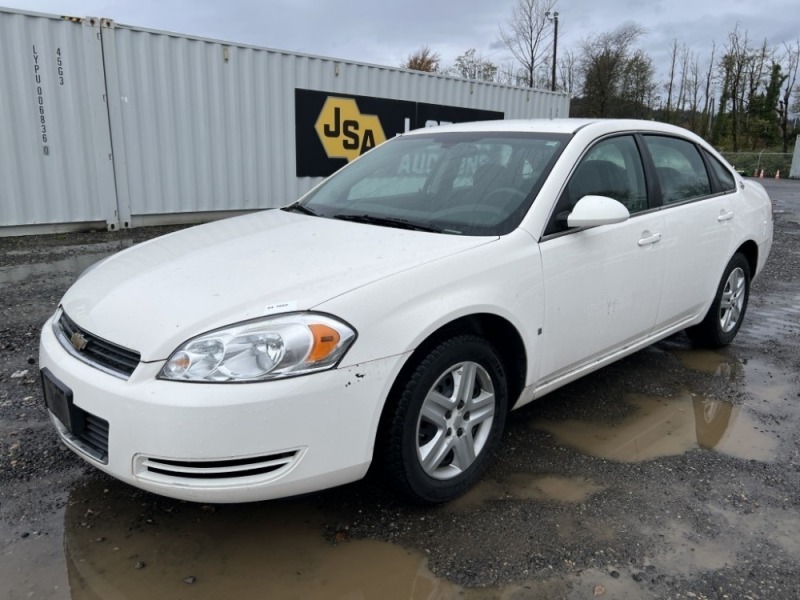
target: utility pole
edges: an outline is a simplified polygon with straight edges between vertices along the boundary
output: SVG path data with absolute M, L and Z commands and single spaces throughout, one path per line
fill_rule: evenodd
M 556 90 L 556 78 L 557 56 L 558 26 L 558 22 L 559 12 L 553 12 L 551 17 L 551 12 L 547 11 L 544 16 L 554 24 L 553 56 L 552 65 L 551 86 L 551 90 L 555 92 Z

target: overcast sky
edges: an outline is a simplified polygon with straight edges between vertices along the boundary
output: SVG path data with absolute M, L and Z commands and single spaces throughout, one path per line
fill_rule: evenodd
M 397 66 L 421 44 L 428 44 L 448 65 L 468 48 L 475 48 L 494 63 L 505 64 L 510 55 L 497 45 L 499 28 L 507 23 L 514 0 L 260 0 L 0 0 L 0 5 L 45 13 L 106 17 L 125 24 L 376 64 Z M 766 38 L 769 44 L 779 46 L 800 38 L 800 5 L 797 0 L 560 0 L 556 8 L 560 14 L 558 52 L 577 47 L 584 37 L 613 29 L 626 21 L 635 21 L 649 31 L 639 44 L 655 61 L 659 79 L 665 78 L 671 39 L 676 38 L 701 53 L 701 64 L 706 61 L 713 40 L 720 47 L 726 43 L 728 34 L 738 22 L 756 46 Z

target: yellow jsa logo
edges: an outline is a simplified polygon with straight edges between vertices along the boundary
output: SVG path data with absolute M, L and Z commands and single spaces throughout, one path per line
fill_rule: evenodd
M 369 115 L 361 114 L 354 99 L 335 97 L 331 96 L 327 98 L 315 124 L 315 129 L 329 158 L 343 158 L 350 162 L 368 150 L 386 141 L 385 135 L 379 119 L 376 115 Z

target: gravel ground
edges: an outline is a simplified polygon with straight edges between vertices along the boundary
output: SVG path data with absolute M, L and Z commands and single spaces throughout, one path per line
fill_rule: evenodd
M 434 509 L 409 506 L 394 498 L 374 472 L 362 482 L 301 498 L 234 506 L 211 506 L 172 501 L 130 488 L 93 470 L 59 444 L 43 407 L 37 365 L 38 332 L 68 286 L 85 267 L 112 252 L 174 229 L 160 228 L 0 239 L 0 598 L 166 598 L 269 597 L 292 598 L 796 598 L 800 583 L 800 444 L 800 182 L 764 180 L 777 204 L 775 245 L 766 269 L 754 284 L 746 321 L 734 344 L 720 353 L 694 350 L 681 333 L 560 390 L 511 415 L 498 457 L 482 483 L 463 499 Z

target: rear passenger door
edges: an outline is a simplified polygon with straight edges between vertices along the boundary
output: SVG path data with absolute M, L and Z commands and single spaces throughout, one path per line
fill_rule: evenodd
M 736 191 L 736 183 L 729 171 L 714 158 L 690 141 L 676 137 L 650 134 L 641 136 L 655 167 L 658 189 L 661 197 L 663 220 L 663 234 L 661 242 L 666 256 L 664 287 L 655 327 L 655 332 L 699 314 L 713 297 L 730 254 L 733 241 L 733 223 L 736 218 L 733 207 L 733 196 Z

